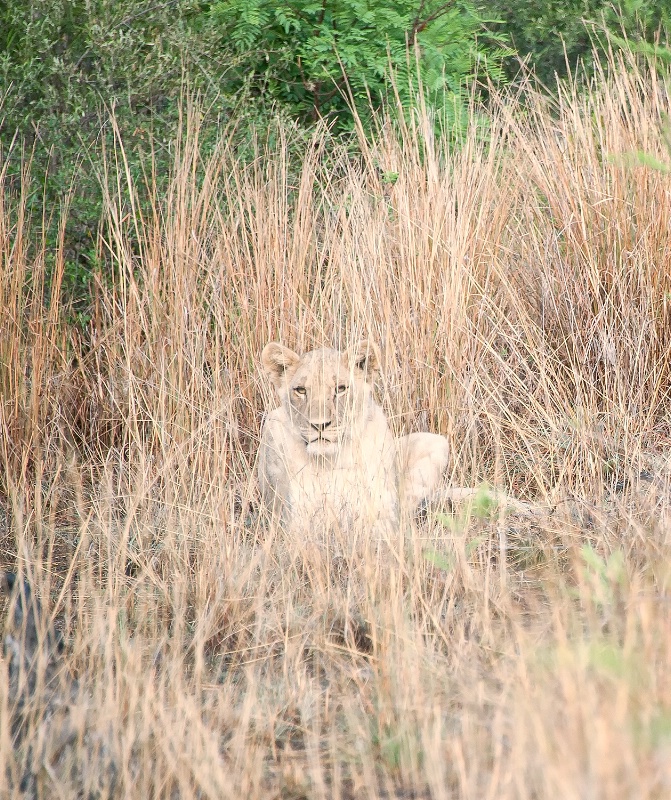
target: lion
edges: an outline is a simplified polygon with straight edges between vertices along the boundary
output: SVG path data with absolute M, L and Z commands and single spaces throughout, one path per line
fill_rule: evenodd
M 289 527 L 362 525 L 381 532 L 397 530 L 402 513 L 413 513 L 424 499 L 431 495 L 446 469 L 449 461 L 449 446 L 446 438 L 438 434 L 415 433 L 395 439 L 391 431 L 385 413 L 374 397 L 372 383 L 380 368 L 380 355 L 377 345 L 364 339 L 343 353 L 329 348 L 316 349 L 300 355 L 276 342 L 268 343 L 262 353 L 262 365 L 280 399 L 280 405 L 268 413 L 263 427 L 257 461 L 258 483 L 265 508 Z

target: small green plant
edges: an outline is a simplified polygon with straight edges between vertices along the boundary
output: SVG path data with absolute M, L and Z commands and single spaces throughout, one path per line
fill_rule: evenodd
M 454 567 L 455 563 L 452 557 L 433 548 L 428 548 L 423 551 L 423 558 L 434 567 L 445 572 L 450 572 Z
M 666 174 L 671 173 L 671 120 L 667 113 L 662 113 L 659 125 L 660 136 L 662 144 L 669 157 L 669 161 L 663 161 L 650 153 L 640 150 L 631 153 L 627 153 L 617 156 L 610 156 L 609 160 L 613 163 L 631 168 L 638 167 L 645 167 Z M 671 51 L 667 51 L 670 56 Z
M 498 501 L 496 497 L 492 492 L 488 484 L 484 483 L 478 487 L 476 492 L 464 502 L 464 509 L 462 513 L 455 522 L 455 518 L 440 512 L 435 515 L 437 520 L 443 525 L 451 529 L 462 529 L 464 524 L 468 518 L 474 516 L 478 519 L 489 519 L 498 507 Z
M 623 552 L 619 549 L 614 551 L 607 557 L 600 556 L 589 543 L 582 546 L 580 553 L 583 564 L 583 577 L 590 590 L 592 602 L 600 612 L 607 613 L 611 611 L 617 602 L 627 582 L 627 577 Z

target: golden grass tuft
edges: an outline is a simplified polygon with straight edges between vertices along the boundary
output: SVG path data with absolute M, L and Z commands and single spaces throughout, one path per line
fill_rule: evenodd
M 169 190 L 141 212 L 120 147 L 108 160 L 110 192 L 99 247 L 112 272 L 97 282 L 93 316 L 85 335 L 75 333 L 58 301 L 64 249 L 48 254 L 27 229 L 24 200 L 0 174 L 0 378 L 2 563 L 26 576 L 66 641 L 55 694 L 70 698 L 54 712 L 39 693 L 13 742 L 8 682 L 0 679 L 0 793 L 13 793 L 27 774 L 41 797 L 262 798 L 663 798 L 671 780 L 669 391 L 671 387 L 671 197 L 668 174 L 630 163 L 638 150 L 668 161 L 659 127 L 670 102 L 664 82 L 651 68 L 615 62 L 586 95 L 566 88 L 554 104 L 525 86 L 525 106 L 514 96 L 493 96 L 487 131 L 477 108 L 462 149 L 434 140 L 426 117 L 399 129 L 386 122 L 357 159 L 320 129 L 300 157 L 284 138 L 244 165 L 226 136 L 207 162 L 199 154 L 197 109 L 189 108 Z M 364 335 L 381 342 L 385 369 L 380 394 L 396 432 L 426 429 L 446 434 L 453 450 L 450 483 L 468 486 L 484 480 L 556 510 L 532 521 L 479 506 L 437 515 L 404 531 L 382 560 L 360 530 L 336 558 L 315 544 L 266 528 L 253 511 L 253 462 L 264 406 L 274 401 L 259 371 L 259 353 L 270 338 L 302 351 L 323 345 L 341 347 Z M 56 264 L 54 281 L 45 281 L 47 256 Z

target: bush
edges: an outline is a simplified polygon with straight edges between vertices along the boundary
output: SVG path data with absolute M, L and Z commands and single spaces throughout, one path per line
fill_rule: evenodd
M 295 117 L 308 122 L 323 118 L 333 122 L 336 129 L 351 127 L 350 99 L 361 117 L 367 117 L 371 107 L 379 107 L 389 92 L 390 64 L 395 74 L 395 84 L 404 107 L 413 104 L 418 66 L 423 89 L 437 106 L 444 107 L 462 91 L 465 80 L 475 73 L 494 75 L 501 50 L 485 48 L 477 39 L 482 22 L 470 3 L 418 2 L 414 0 L 400 0 L 394 4 L 363 0 L 292 0 L 278 3 L 267 0 L 220 0 L 212 6 L 212 14 L 241 57 L 236 86 L 247 88 L 251 94 L 280 103 Z M 417 46 L 418 64 L 407 53 Z
M 219 34 L 194 0 L 156 3 L 152 0 L 60 0 L 24 0 L 0 5 L 0 79 L 6 88 L 0 120 L 0 149 L 15 182 L 28 161 L 37 186 L 26 206 L 39 232 L 47 238 L 53 252 L 57 234 L 56 214 L 42 223 L 43 194 L 49 208 L 56 209 L 65 202 L 70 203 L 65 241 L 65 289 L 74 299 L 85 300 L 95 253 L 96 233 L 102 210 L 100 179 L 103 149 L 114 147 L 115 134 L 108 120 L 112 108 L 124 140 L 129 172 L 137 176 L 142 172 L 150 138 L 156 176 L 164 175 L 173 158 L 170 148 L 179 115 L 180 95 L 184 86 L 212 96 L 214 117 L 230 113 L 219 84 L 230 63 Z
M 69 205 L 63 252 L 65 256 L 64 290 L 85 314 L 92 271 L 97 262 L 97 228 L 102 215 L 101 177 L 104 152 L 110 153 L 121 139 L 124 145 L 125 173 L 135 187 L 143 187 L 147 175 L 154 192 L 162 187 L 176 157 L 170 143 L 176 140 L 183 94 L 199 94 L 207 119 L 200 122 L 201 146 L 216 142 L 222 126 L 234 119 L 241 153 L 255 151 L 251 144 L 258 130 L 272 138 L 274 117 L 290 118 L 300 127 L 323 117 L 333 121 L 337 131 L 352 127 L 348 92 L 362 117 L 389 93 L 389 68 L 392 64 L 403 105 L 412 103 L 417 69 L 407 43 L 418 46 L 421 81 L 431 101 L 450 110 L 459 98 L 466 78 L 478 71 L 493 75 L 499 53 L 491 54 L 476 40 L 481 20 L 466 1 L 455 5 L 405 0 L 391 4 L 353 0 L 317 3 L 304 0 L 275 4 L 261 0 L 223 0 L 212 5 L 194 0 L 20 0 L 0 5 L 0 79 L 6 88 L 0 119 L 0 146 L 10 189 L 28 168 L 34 189 L 23 206 L 32 219 L 34 238 L 46 240 L 46 257 L 57 250 L 59 207 Z M 43 218 L 43 200 L 55 213 Z M 109 123 L 112 108 L 116 129 Z
M 525 0 L 495 0 L 486 5 L 488 15 L 499 21 L 492 24 L 493 31 L 506 35 L 519 57 L 529 58 L 529 64 L 543 83 L 551 89 L 555 83 L 555 76 L 566 77 L 568 68 L 572 73 L 580 62 L 588 75 L 593 74 L 594 58 L 604 53 L 607 46 L 607 32 L 622 36 L 623 31 L 629 40 L 634 41 L 641 39 L 653 41 L 660 30 L 665 30 L 671 20 L 671 1 L 651 2 L 647 0 L 623 0 L 615 4 L 605 4 L 596 0 L 535 0 L 532 4 Z M 519 58 L 509 57 L 505 66 L 509 78 L 514 78 L 519 69 Z

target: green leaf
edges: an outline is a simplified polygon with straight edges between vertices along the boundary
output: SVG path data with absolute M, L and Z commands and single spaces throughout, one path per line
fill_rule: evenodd
M 668 173 L 671 169 L 669 165 L 661 161 L 654 156 L 643 151 L 637 151 L 633 153 L 627 153 L 616 156 L 610 156 L 608 160 L 612 163 L 629 168 L 642 167 L 646 167 L 664 173 Z
M 423 557 L 432 565 L 446 572 L 451 571 L 454 567 L 454 559 L 445 554 L 433 549 L 425 549 L 423 552 Z

